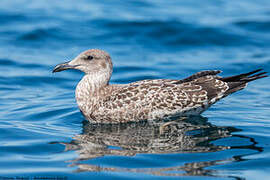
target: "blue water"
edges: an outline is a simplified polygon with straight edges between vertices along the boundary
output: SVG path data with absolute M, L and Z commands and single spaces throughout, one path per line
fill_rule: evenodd
M 81 179 L 235 179 L 270 179 L 270 94 L 269 77 L 252 83 L 244 90 L 228 97 L 216 104 L 199 118 L 183 121 L 176 121 L 171 124 L 156 124 L 144 123 L 107 126 L 88 124 L 83 118 L 77 107 L 74 96 L 74 89 L 82 74 L 76 71 L 69 71 L 53 74 L 50 72 L 56 64 L 72 59 L 80 52 L 92 48 L 99 48 L 108 51 L 113 58 L 114 70 L 111 83 L 125 83 L 145 79 L 165 78 L 180 79 L 201 70 L 212 69 L 222 69 L 225 76 L 263 68 L 270 73 L 270 0 L 255 1 L 251 0 L 225 1 L 196 0 L 174 2 L 157 0 L 93 1 L 79 0 L 75 1 L 69 0 L 1 0 L 0 5 L 0 140 L 0 179 L 22 177 L 28 178 Z

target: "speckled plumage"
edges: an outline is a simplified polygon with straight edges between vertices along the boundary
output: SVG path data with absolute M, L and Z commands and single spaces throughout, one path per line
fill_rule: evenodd
M 253 74 L 260 71 L 261 69 L 252 72 L 230 77 L 222 78 L 216 75 L 222 71 L 202 71 L 182 80 L 171 80 L 165 79 L 145 80 L 134 82 L 129 84 L 117 85 L 118 84 L 109 85 L 109 81 L 112 73 L 112 63 L 109 54 L 100 50 L 92 49 L 82 53 L 73 60 L 67 63 L 56 66 L 53 72 L 56 72 L 71 68 L 83 71 L 85 75 L 76 87 L 76 99 L 79 107 L 85 118 L 92 122 L 101 123 L 116 123 L 133 121 L 150 120 L 169 118 L 180 116 L 199 115 L 209 107 L 220 99 L 232 93 L 242 89 L 246 86 L 247 82 L 257 79 L 267 77 L 261 73 L 250 76 Z

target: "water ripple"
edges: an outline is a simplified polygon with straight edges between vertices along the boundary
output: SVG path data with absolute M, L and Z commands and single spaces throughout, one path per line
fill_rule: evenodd
M 127 179 L 180 178 L 177 176 L 186 176 L 190 179 L 230 179 L 268 179 L 269 149 L 269 130 L 270 92 L 269 77 L 250 83 L 246 89 L 225 98 L 203 114 L 205 116 L 196 120 L 180 121 L 153 124 L 145 122 L 115 125 L 98 125 L 90 124 L 85 121 L 76 104 L 74 90 L 82 74 L 76 71 L 67 71 L 55 74 L 51 72 L 55 65 L 72 59 L 81 51 L 91 48 L 106 49 L 111 55 L 115 66 L 111 83 L 126 83 L 144 79 L 156 79 L 163 78 L 180 79 L 201 70 L 214 69 L 223 69 L 222 77 L 262 68 L 270 73 L 269 0 L 255 1 L 250 0 L 240 1 L 182 1 L 140 0 L 96 2 L 64 0 L 65 1 L 1 0 L 0 5 L 0 137 L 0 156 L 1 175 L 11 177 L 24 175 L 30 177 L 58 176 L 70 179 L 105 179 Z

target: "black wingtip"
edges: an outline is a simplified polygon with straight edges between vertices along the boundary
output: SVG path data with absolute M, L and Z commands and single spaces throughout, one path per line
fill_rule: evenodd
M 263 70 L 262 68 L 258 69 L 247 73 L 241 74 L 244 76 L 248 76 L 254 74 Z
M 261 75 L 257 74 L 259 75 L 253 75 L 255 76 L 248 77 L 240 81 L 248 82 L 263 78 L 268 77 L 268 75 L 263 75 L 264 74 L 267 72 L 263 72 L 265 73 L 260 73 Z M 263 76 L 261 76 L 262 74 Z
M 259 69 L 254 71 L 246 74 L 248 74 L 248 76 L 246 76 L 240 79 L 240 81 L 248 82 L 263 78 L 268 77 L 268 75 L 264 75 L 268 73 L 266 72 L 260 72 L 261 71 L 264 69 Z M 261 73 L 256 73 L 259 72 Z
M 267 75 L 263 76 L 261 76 L 265 74 L 268 72 L 260 72 L 264 70 L 261 68 L 247 73 L 240 74 L 235 76 L 225 77 L 220 80 L 222 80 L 226 82 L 232 82 L 245 81 L 247 82 L 262 78 L 267 77 Z M 261 73 L 258 73 L 259 72 Z M 256 74 L 257 73 L 259 74 Z

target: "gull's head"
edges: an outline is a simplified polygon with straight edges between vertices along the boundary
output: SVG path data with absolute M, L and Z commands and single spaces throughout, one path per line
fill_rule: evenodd
M 112 72 L 112 63 L 110 55 L 106 52 L 98 49 L 92 49 L 85 51 L 78 55 L 77 57 L 70 61 L 65 63 L 59 64 L 53 69 L 53 72 L 58 72 L 69 69 L 76 69 L 81 71 L 85 73 L 86 74 L 100 74 L 100 75 L 104 74 L 105 76 L 108 75 L 110 76 Z

